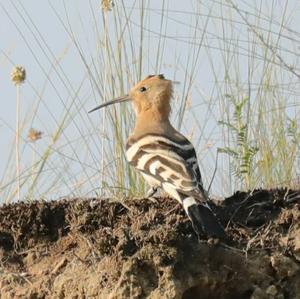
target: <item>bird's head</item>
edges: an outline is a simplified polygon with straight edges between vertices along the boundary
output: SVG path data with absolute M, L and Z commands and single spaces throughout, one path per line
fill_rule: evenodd
M 129 92 L 129 96 L 132 100 L 135 111 L 137 115 L 149 112 L 157 112 L 163 114 L 163 116 L 168 117 L 170 112 L 170 101 L 172 94 L 172 82 L 164 78 L 164 76 L 160 74 L 161 75 L 151 75 L 147 77 L 143 80 L 137 83 Z
M 91 112 L 112 104 L 129 101 L 131 101 L 133 105 L 135 112 L 137 116 L 148 115 L 152 115 L 152 117 L 161 120 L 168 119 L 171 109 L 170 102 L 172 95 L 173 88 L 172 87 L 172 81 L 167 79 L 161 74 L 158 75 L 150 75 L 141 81 L 136 84 L 130 91 L 127 95 L 114 99 L 103 104 L 97 107 L 90 111 Z

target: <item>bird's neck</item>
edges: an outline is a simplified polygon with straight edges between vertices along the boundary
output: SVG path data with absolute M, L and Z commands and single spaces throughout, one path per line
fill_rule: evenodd
M 136 140 L 143 136 L 150 134 L 161 135 L 169 137 L 173 140 L 181 142 L 186 139 L 184 136 L 173 127 L 168 118 L 159 120 L 154 118 L 149 117 L 149 118 L 142 117 L 141 115 L 138 115 L 136 121 L 134 129 L 131 135 L 129 136 L 128 141 L 132 139 Z
M 163 122 L 168 121 L 169 117 L 169 113 L 166 111 L 162 111 L 157 107 L 150 106 L 149 108 L 144 110 L 137 113 L 136 121 L 143 122 L 143 121 L 156 122 Z
M 141 135 L 154 133 L 157 134 L 164 134 L 169 131 L 173 129 L 172 125 L 171 125 L 169 120 L 168 117 L 162 117 L 162 115 L 154 114 L 149 111 L 147 112 L 141 113 L 137 115 L 136 121 L 133 133 L 133 135 L 137 136 L 141 136 Z

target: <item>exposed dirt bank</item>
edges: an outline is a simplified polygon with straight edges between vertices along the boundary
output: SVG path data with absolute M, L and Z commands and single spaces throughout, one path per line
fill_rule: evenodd
M 253 299 L 276 298 L 295 299 L 300 297 L 300 192 L 287 192 L 283 190 L 264 191 L 260 190 L 252 194 L 238 193 L 224 201 L 222 205 L 213 207 L 234 243 L 229 245 L 215 244 L 214 240 L 198 240 L 192 230 L 190 223 L 181 209 L 173 200 L 160 199 L 155 203 L 145 200 L 129 200 L 122 203 L 98 199 L 78 199 L 47 202 L 42 201 L 7 205 L 0 208 L 0 295 L 1 299 L 14 298 L 150 298 L 171 298 L 190 299 L 203 298 Z

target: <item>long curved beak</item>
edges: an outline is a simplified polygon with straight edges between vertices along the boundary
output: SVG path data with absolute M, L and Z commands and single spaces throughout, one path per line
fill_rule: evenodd
M 117 103 L 126 102 L 131 101 L 131 97 L 130 99 L 129 95 L 124 95 L 126 96 L 122 96 L 114 99 L 110 101 L 104 103 L 96 107 L 88 112 L 89 113 L 93 112 L 104 107 Z

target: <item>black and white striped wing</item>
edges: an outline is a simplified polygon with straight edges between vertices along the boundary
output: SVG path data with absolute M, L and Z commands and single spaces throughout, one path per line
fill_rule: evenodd
M 180 142 L 173 140 L 166 136 L 158 135 L 147 135 L 135 140 L 129 141 L 127 145 L 126 156 L 129 163 L 144 174 L 146 176 L 156 181 L 157 185 L 167 184 L 182 193 L 190 196 L 202 194 L 203 190 L 201 176 L 197 161 L 196 153 L 192 144 L 186 139 L 182 139 Z

